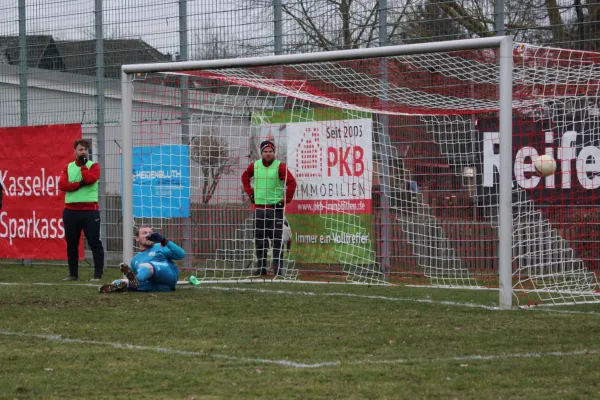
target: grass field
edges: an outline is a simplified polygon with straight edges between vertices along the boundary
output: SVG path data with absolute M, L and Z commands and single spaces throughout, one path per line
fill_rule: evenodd
M 58 283 L 66 274 L 66 267 L 29 267 L 0 265 L 0 398 L 71 399 L 221 399 L 244 398 L 281 399 L 500 399 L 581 399 L 598 397 L 600 378 L 600 304 L 546 309 L 500 311 L 490 308 L 498 304 L 496 291 L 439 290 L 419 288 L 342 285 L 266 284 L 185 286 L 173 293 L 128 293 L 107 295 L 97 293 L 97 286 L 83 280 L 77 283 Z M 116 269 L 108 270 L 106 281 L 120 276 Z M 91 279 L 92 269 L 84 268 L 81 273 L 82 279 Z

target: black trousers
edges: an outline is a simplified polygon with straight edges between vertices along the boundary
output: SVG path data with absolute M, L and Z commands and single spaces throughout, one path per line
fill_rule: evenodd
M 254 212 L 254 227 L 256 254 L 258 261 L 257 268 L 266 268 L 266 259 L 269 246 L 269 238 L 273 244 L 273 251 L 272 266 L 276 271 L 283 267 L 282 250 L 282 245 L 283 223 L 284 212 L 282 208 L 274 209 L 269 209 L 257 208 Z
M 100 277 L 103 275 L 104 259 L 104 251 L 100 236 L 100 214 L 98 210 L 78 210 L 64 209 L 63 214 L 63 220 L 67 245 L 67 252 L 69 271 L 71 276 L 78 276 L 78 254 L 81 232 L 83 231 L 93 255 L 94 267 L 94 277 Z

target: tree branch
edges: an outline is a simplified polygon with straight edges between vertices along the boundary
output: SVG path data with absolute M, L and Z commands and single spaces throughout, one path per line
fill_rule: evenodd
M 546 0 L 546 7 L 547 11 L 554 42 L 563 42 L 565 38 L 564 26 L 558 5 L 556 0 Z
M 356 39 L 353 44 L 353 48 L 358 48 L 358 43 L 368 26 L 370 30 L 369 38 L 372 38 L 373 33 L 377 26 L 377 17 L 376 19 L 378 8 L 378 2 L 374 2 L 374 4 L 369 13 L 364 24 L 353 31 L 356 33 Z M 372 18 L 375 21 L 370 22 Z
M 488 27 L 479 20 L 474 18 L 460 5 L 454 1 L 451 2 L 439 3 L 434 4 L 437 6 L 450 16 L 456 18 L 457 22 L 470 32 L 479 36 L 486 37 L 490 37 L 494 35 L 494 33 L 489 31 Z
M 282 10 L 288 15 L 294 19 L 298 24 L 306 35 L 319 44 L 322 49 L 328 50 L 332 44 L 319 30 L 314 23 L 312 19 L 308 14 L 307 10 L 304 6 L 304 4 L 301 0 L 300 4 L 301 10 L 301 17 L 298 17 L 285 5 L 282 6 Z
M 406 16 L 407 15 L 406 10 L 409 9 L 409 8 L 411 4 L 411 0 L 408 0 L 405 7 L 402 10 L 402 11 L 398 17 L 396 18 L 391 30 L 388 34 L 390 38 L 394 37 L 396 33 L 396 30 L 399 29 L 403 20 Z

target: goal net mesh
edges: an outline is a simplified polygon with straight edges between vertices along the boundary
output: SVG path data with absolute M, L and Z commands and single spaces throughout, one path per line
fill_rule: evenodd
M 176 73 L 136 74 L 133 85 L 133 196 L 135 225 L 150 225 L 184 247 L 189 257 L 183 266 L 202 280 L 274 279 L 488 288 L 498 287 L 499 122 L 499 50 L 487 49 L 301 64 L 185 71 Z M 600 54 L 515 44 L 513 54 L 513 289 L 518 305 L 555 304 L 597 301 L 599 263 L 600 109 L 597 103 L 600 80 Z M 293 201 L 286 205 L 284 233 L 269 235 L 242 184 L 242 174 L 261 157 L 260 142 L 272 140 L 276 158 L 283 163 L 297 184 Z M 544 153 L 553 157 L 558 165 L 555 173 L 542 179 L 534 174 L 533 160 Z M 279 177 L 289 183 L 288 172 L 278 166 Z

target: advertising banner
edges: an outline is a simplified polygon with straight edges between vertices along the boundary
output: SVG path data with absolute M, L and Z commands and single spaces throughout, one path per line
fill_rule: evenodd
M 295 214 L 311 214 L 325 211 L 329 214 L 349 213 L 356 214 L 371 214 L 372 150 L 371 119 L 365 119 L 338 120 L 323 122 L 307 122 L 291 123 L 287 125 L 288 148 L 287 153 L 288 166 L 293 172 L 298 184 L 295 199 L 285 211 Z
M 284 112 L 254 120 L 261 128 L 261 140 L 265 140 L 277 125 L 276 148 L 276 157 L 285 162 L 297 181 L 297 187 L 293 202 L 286 206 L 286 217 L 292 228 L 295 258 L 301 257 L 303 263 L 344 263 L 369 264 L 374 262 L 373 239 L 371 222 L 373 167 L 372 140 L 372 120 L 369 114 L 354 115 L 340 111 L 317 110 L 310 116 L 293 116 Z
M 513 119 L 513 135 L 512 139 L 513 149 L 512 159 L 513 189 L 519 192 L 521 196 L 546 205 L 578 205 L 595 206 L 600 204 L 600 120 L 597 116 L 585 114 L 572 114 L 564 118 L 566 122 L 561 124 L 554 124 L 548 120 Z M 500 156 L 500 138 L 497 118 L 482 118 L 477 121 L 477 128 L 480 139 L 479 147 L 482 151 L 477 167 L 477 192 L 478 198 L 493 205 L 498 203 Z M 558 167 L 555 173 L 542 179 L 534 174 L 534 159 L 543 154 L 553 157 Z
M 58 190 L 58 183 L 61 172 L 69 162 L 74 160 L 73 145 L 74 141 L 81 138 L 81 125 L 77 124 L 27 127 L 0 128 L 0 182 L 3 192 L 2 208 L 0 212 L 0 258 L 31 259 L 66 259 L 66 248 L 64 226 L 62 219 L 64 204 L 64 193 Z M 80 257 L 83 257 L 83 239 L 81 242 Z
M 187 145 L 163 145 L 161 146 L 147 146 L 133 147 L 133 197 L 134 217 L 157 218 L 185 218 L 190 216 L 190 182 L 189 151 Z

